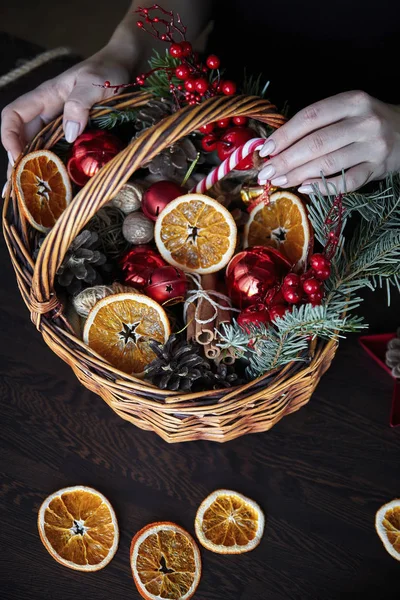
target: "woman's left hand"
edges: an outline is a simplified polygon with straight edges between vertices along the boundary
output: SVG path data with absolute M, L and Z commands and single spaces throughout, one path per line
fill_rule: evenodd
M 322 193 L 328 193 L 321 179 L 322 173 L 328 182 L 334 184 L 337 191 L 345 191 L 342 170 L 345 170 L 345 187 L 348 192 L 356 190 L 369 181 L 383 179 L 388 172 L 400 170 L 400 107 L 384 103 L 359 90 L 343 93 L 318 102 L 302 110 L 269 137 L 260 152 L 261 157 L 271 156 L 259 174 L 259 182 L 264 183 L 268 180 L 273 185 L 284 188 L 300 186 L 299 191 L 307 194 L 312 192 L 311 184 L 317 184 Z

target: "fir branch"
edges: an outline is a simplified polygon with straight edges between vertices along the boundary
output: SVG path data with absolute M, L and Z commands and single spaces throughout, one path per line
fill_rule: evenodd
M 153 56 L 148 60 L 150 70 L 158 69 L 148 77 L 147 77 L 144 85 L 141 89 L 148 92 L 149 90 L 155 97 L 170 97 L 170 85 L 171 83 L 176 86 L 182 83 L 175 75 L 168 75 L 168 71 L 165 71 L 166 68 L 171 70 L 177 67 L 180 61 L 170 55 L 167 49 L 163 55 L 156 51 L 153 52 Z
M 136 121 L 138 111 L 135 109 L 131 109 L 127 108 L 129 109 L 121 110 L 115 109 L 107 114 L 92 119 L 92 124 L 102 129 L 111 129 L 119 125 Z

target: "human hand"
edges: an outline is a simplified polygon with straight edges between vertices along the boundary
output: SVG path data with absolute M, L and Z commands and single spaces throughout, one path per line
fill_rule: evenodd
M 63 126 L 67 142 L 73 142 L 84 129 L 87 123 L 90 108 L 96 103 L 100 102 L 113 94 L 113 90 L 98 87 L 93 84 L 103 84 L 107 79 L 116 84 L 129 82 L 129 69 L 126 63 L 119 59 L 118 53 L 105 48 L 86 60 L 78 64 L 51 80 L 45 82 L 35 89 L 20 97 L 4 108 L 2 112 L 1 129 L 1 141 L 8 153 L 10 164 L 14 163 L 26 144 L 36 135 L 45 124 L 63 112 Z
M 345 185 L 346 191 L 354 191 L 369 181 L 383 179 L 388 172 L 400 170 L 400 107 L 384 103 L 359 90 L 339 94 L 318 102 L 302 110 L 269 137 L 260 152 L 260 157 L 271 156 L 259 174 L 259 182 L 264 183 L 269 179 L 272 185 L 284 188 L 300 186 L 299 191 L 308 194 L 313 191 L 311 184 L 317 184 L 322 193 L 328 193 L 321 179 L 321 172 L 329 184 L 333 184 L 337 191 L 345 191 L 341 171 L 345 169 Z M 330 193 L 335 189 L 328 185 Z

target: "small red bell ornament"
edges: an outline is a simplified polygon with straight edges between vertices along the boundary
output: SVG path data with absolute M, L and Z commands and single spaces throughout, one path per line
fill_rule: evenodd
M 138 246 L 126 252 L 120 262 L 120 264 L 123 274 L 123 279 L 124 283 L 133 287 L 141 291 L 145 288 L 153 272 L 157 269 L 167 265 L 159 253 L 146 245 L 142 246 Z
M 141 208 L 146 217 L 154 221 L 156 221 L 160 213 L 167 205 L 170 202 L 176 198 L 187 193 L 182 187 L 175 183 L 167 180 L 163 180 L 153 183 L 145 192 L 142 199 Z
M 157 268 L 153 271 L 150 276 L 147 284 L 144 289 L 145 294 L 160 304 L 168 303 L 169 305 L 184 301 L 188 287 L 188 281 L 184 272 L 177 268 L 169 265 Z
M 67 163 L 67 169 L 70 177 L 78 186 L 84 186 L 100 169 L 120 152 L 123 146 L 121 141 L 114 135 L 105 131 L 97 130 L 93 130 L 84 133 L 77 138 L 72 146 L 70 156 Z

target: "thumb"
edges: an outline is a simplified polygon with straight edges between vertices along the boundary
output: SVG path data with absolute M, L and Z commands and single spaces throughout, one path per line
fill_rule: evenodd
M 65 102 L 63 120 L 63 125 L 66 141 L 70 143 L 74 142 L 78 136 L 82 133 L 86 126 L 91 108 L 95 103 L 103 99 L 105 90 L 95 85 L 91 81 L 78 83 L 74 88 Z

